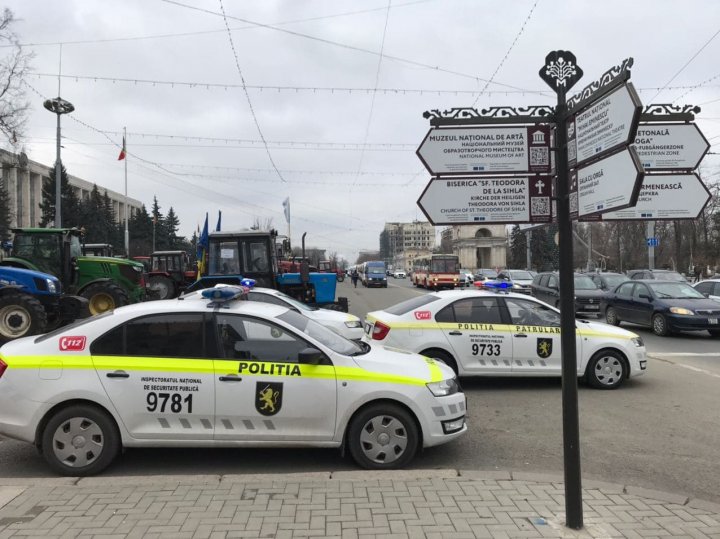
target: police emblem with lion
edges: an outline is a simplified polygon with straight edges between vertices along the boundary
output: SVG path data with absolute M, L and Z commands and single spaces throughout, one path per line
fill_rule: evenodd
M 553 340 L 548 338 L 537 338 L 537 346 L 536 350 L 539 357 L 544 359 L 549 357 L 552 353 L 553 344 Z
M 261 382 L 256 382 L 256 391 L 255 406 L 257 411 L 261 414 L 267 416 L 271 416 L 277 414 L 280 410 L 282 406 L 282 397 L 283 383 Z

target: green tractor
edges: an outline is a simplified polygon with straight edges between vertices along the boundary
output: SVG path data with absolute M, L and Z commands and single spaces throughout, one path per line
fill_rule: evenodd
M 82 246 L 81 231 L 77 229 L 23 228 L 13 230 L 15 235 L 11 255 L 3 260 L 0 265 L 16 267 L 46 272 L 59 278 L 66 293 L 75 294 L 88 299 L 90 314 L 95 315 L 125 305 L 144 300 L 146 292 L 143 274 L 144 268 L 141 263 L 119 258 L 94 256 L 82 256 Z

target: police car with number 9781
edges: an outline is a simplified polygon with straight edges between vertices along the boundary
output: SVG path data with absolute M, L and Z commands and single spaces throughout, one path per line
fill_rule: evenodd
M 561 376 L 560 315 L 557 309 L 526 295 L 505 292 L 506 282 L 487 282 L 485 290 L 447 291 L 424 294 L 383 310 L 367 313 L 364 341 L 400 348 L 442 360 L 462 376 Z M 647 366 L 646 349 L 641 338 L 632 332 L 604 324 L 576 319 L 578 377 L 583 376 L 591 386 L 603 389 L 618 388 L 627 378 L 643 374 Z
M 465 398 L 449 366 L 416 354 L 351 341 L 288 307 L 242 300 L 248 292 L 228 285 L 173 300 L 149 302 L 122 307 L 41 336 L 21 338 L 0 348 L 0 434 L 35 444 L 53 469 L 62 474 L 79 476 L 97 473 L 110 464 L 124 447 L 344 447 L 361 467 L 380 469 L 404 467 L 421 448 L 446 443 L 465 433 Z

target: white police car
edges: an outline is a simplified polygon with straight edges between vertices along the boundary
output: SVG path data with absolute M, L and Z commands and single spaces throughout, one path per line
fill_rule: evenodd
M 346 448 L 360 467 L 381 469 L 403 467 L 414 457 L 418 449 L 448 442 L 465 433 L 465 398 L 450 367 L 415 354 L 350 341 L 297 312 L 279 306 L 239 300 L 237 287 L 204 290 L 207 300 L 167 300 L 136 304 L 116 309 L 36 338 L 26 337 L 0 347 L 0 434 L 37 445 L 51 467 L 61 474 L 80 476 L 98 473 L 111 463 L 123 447 L 232 447 L 305 446 Z
M 456 290 L 431 293 L 416 297 L 381 311 L 367 313 L 364 341 L 397 347 L 442 360 L 450 366 L 461 376 L 561 376 L 560 314 L 558 310 L 527 295 L 476 290 Z M 626 378 L 644 373 L 647 365 L 646 350 L 642 339 L 634 333 L 601 323 L 577 320 L 577 342 L 578 376 L 585 376 L 589 384 L 596 388 L 611 389 L 619 387 Z M 496 285 L 506 287 L 508 283 Z

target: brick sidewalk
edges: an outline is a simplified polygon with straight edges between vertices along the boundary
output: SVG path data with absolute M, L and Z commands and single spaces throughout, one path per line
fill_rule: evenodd
M 2 479 L 0 485 L 0 539 L 8 537 L 145 537 L 191 538 L 240 537 L 441 537 L 445 538 L 482 537 L 502 538 L 509 537 L 659 537 L 720 538 L 720 505 L 666 493 L 591 481 L 584 481 L 584 530 L 577 532 L 564 528 L 564 492 L 561 476 L 543 476 L 524 473 L 441 470 L 416 470 L 387 472 L 362 471 L 271 475 L 100 477 L 90 478 Z

